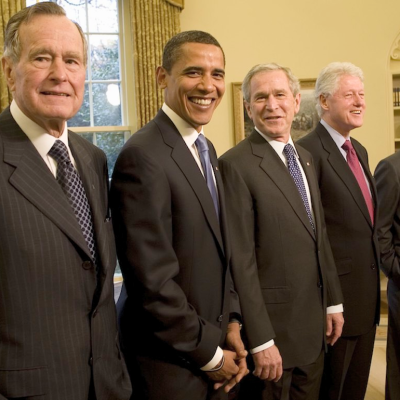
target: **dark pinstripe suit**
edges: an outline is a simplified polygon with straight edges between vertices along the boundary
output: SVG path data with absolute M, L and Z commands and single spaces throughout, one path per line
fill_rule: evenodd
M 69 143 L 80 173 L 92 211 L 100 271 L 98 288 L 96 290 L 96 274 L 90 259 L 90 254 L 75 216 L 61 188 L 37 151 L 27 137 L 18 126 L 7 108 L 0 116 L 0 343 L 0 399 L 9 398 L 64 400 L 88 400 L 92 375 L 97 400 L 119 400 L 128 399 L 130 395 L 130 386 L 118 346 L 113 293 L 113 275 L 116 261 L 113 234 L 108 212 L 106 160 L 104 153 L 74 133 L 69 132 Z

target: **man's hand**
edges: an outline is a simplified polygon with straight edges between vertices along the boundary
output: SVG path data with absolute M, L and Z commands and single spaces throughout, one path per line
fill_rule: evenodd
M 227 382 L 230 384 L 232 379 L 239 373 L 239 368 L 236 362 L 236 353 L 229 350 L 223 350 L 224 356 L 224 363 L 222 368 L 217 371 L 211 372 L 206 372 L 208 376 L 211 380 L 215 381 L 214 388 L 216 390 L 222 386 Z M 227 387 L 224 388 L 225 392 L 229 392 L 229 390 L 236 384 L 234 384 L 227 389 Z
M 255 365 L 255 369 L 253 373 L 254 376 L 271 381 L 277 382 L 281 377 L 283 373 L 282 360 L 279 350 L 276 345 L 270 347 L 252 355 Z
M 238 369 L 236 373 L 232 374 L 230 377 L 226 376 L 220 379 L 214 379 L 212 375 L 219 373 L 221 370 L 214 373 L 207 373 L 212 380 L 217 381 L 214 385 L 214 389 L 216 390 L 225 385 L 224 390 L 227 394 L 245 375 L 249 374 L 246 361 L 246 357 L 248 353 L 245 349 L 240 334 L 240 327 L 238 322 L 232 322 L 228 326 L 226 338 L 226 343 L 229 350 L 224 350 L 225 364 L 231 360 L 232 354 L 234 355 L 233 360 Z
M 341 335 L 344 323 L 343 313 L 334 313 L 332 314 L 327 314 L 327 322 L 326 337 L 327 343 L 333 346 Z

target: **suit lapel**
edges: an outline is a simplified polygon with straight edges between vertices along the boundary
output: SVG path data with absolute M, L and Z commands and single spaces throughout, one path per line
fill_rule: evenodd
M 321 227 L 321 220 L 320 209 L 318 205 L 320 201 L 319 193 L 319 189 L 311 155 L 307 152 L 301 147 L 295 145 L 297 151 L 299 155 L 300 162 L 302 166 L 306 176 L 310 194 L 313 213 L 315 229 L 316 227 L 317 236 Z M 315 232 L 313 232 L 313 233 L 315 237 Z
M 156 115 L 155 122 L 159 127 L 165 143 L 172 148 L 171 156 L 186 178 L 196 195 L 200 203 L 210 227 L 219 244 L 223 253 L 224 250 L 223 243 L 218 219 L 215 210 L 212 198 L 204 178 L 199 168 L 186 144 L 172 122 L 162 110 Z
M 107 263 L 103 261 L 108 259 L 106 254 L 103 253 L 108 246 L 103 246 L 100 241 L 104 240 L 105 234 L 103 230 L 105 217 L 99 200 L 102 196 L 101 191 L 104 187 L 104 183 L 100 181 L 100 178 L 94 167 L 92 157 L 84 147 L 80 141 L 85 139 L 78 138 L 75 133 L 69 131 L 69 144 L 77 166 L 77 169 L 81 178 L 91 210 L 93 226 L 96 241 L 97 263 L 102 265 L 104 274 L 100 276 L 105 277 L 105 270 Z
M 90 257 L 90 253 L 77 220 L 71 207 L 64 193 L 45 163 L 28 138 L 19 127 L 8 111 L 3 114 L 4 118 L 2 123 L 4 150 L 4 162 L 16 168 L 11 174 L 9 180 L 10 184 L 47 217 Z
M 334 141 L 324 127 L 320 123 L 317 127 L 317 133 L 325 150 L 329 153 L 328 160 L 334 170 L 348 189 L 365 218 L 372 228 L 372 225 L 367 206 L 361 190 L 357 181 L 354 175 Z M 365 173 L 370 176 L 369 169 L 360 155 L 359 147 L 357 153 L 362 165 Z M 371 183 L 372 176 L 370 182 L 371 191 L 373 186 Z
M 315 239 L 315 235 L 312 228 L 303 202 L 296 186 L 288 170 L 273 148 L 268 143 L 257 131 L 253 131 L 249 138 L 252 149 L 254 155 L 261 158 L 260 167 L 268 175 L 285 197 L 293 209 L 296 214 L 312 237 Z

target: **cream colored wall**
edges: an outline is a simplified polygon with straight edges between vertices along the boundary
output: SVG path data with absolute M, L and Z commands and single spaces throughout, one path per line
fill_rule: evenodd
M 254 0 L 186 0 L 184 10 L 181 15 L 181 30 L 197 29 L 208 31 L 216 37 L 224 49 L 226 56 L 226 93 L 210 124 L 206 128 L 206 134 L 214 142 L 219 155 L 234 145 L 232 99 L 231 82 L 241 81 L 249 69 L 256 64 L 266 62 L 277 62 L 292 69 L 298 78 L 316 78 L 320 70 L 328 63 L 334 61 L 350 61 L 363 69 L 365 76 L 367 111 L 363 127 L 353 131 L 353 136 L 362 142 L 369 152 L 372 171 L 379 160 L 392 153 L 394 149 L 393 140 L 391 102 L 392 97 L 389 64 L 389 53 L 392 45 L 400 30 L 400 0 L 292 0 L 282 1 Z

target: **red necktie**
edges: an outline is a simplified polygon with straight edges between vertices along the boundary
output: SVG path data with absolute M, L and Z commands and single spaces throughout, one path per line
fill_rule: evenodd
M 347 153 L 347 162 L 355 177 L 358 183 L 363 195 L 368 209 L 372 224 L 374 223 L 374 208 L 370 192 L 369 191 L 365 177 L 361 167 L 356 153 L 354 149 L 350 140 L 346 140 L 342 147 Z

